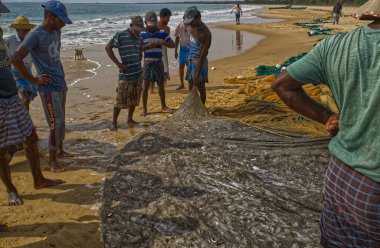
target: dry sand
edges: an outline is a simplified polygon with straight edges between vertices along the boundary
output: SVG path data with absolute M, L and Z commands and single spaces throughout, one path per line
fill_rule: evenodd
M 9 207 L 4 204 L 0 206 L 0 223 L 7 223 L 10 227 L 7 232 L 0 233 L 0 247 L 102 247 L 99 231 L 99 221 L 97 216 L 98 200 L 103 176 L 102 165 L 109 164 L 114 153 L 133 136 L 160 121 L 164 120 L 169 115 L 159 113 L 159 100 L 157 94 L 150 95 L 148 109 L 154 113 L 145 118 L 140 117 L 141 105 L 136 112 L 136 120 L 143 123 L 132 129 L 127 128 L 125 111 L 119 116 L 120 131 L 114 133 L 107 130 L 111 118 L 117 71 L 107 57 L 102 47 L 85 48 L 85 55 L 90 61 L 74 61 L 68 58 L 64 63 L 68 83 L 77 78 L 91 77 L 72 86 L 68 94 L 67 113 L 67 136 L 64 144 L 68 151 L 83 155 L 75 159 L 66 159 L 61 162 L 65 165 L 66 172 L 59 174 L 54 174 L 45 169 L 44 173 L 47 177 L 64 179 L 67 183 L 56 187 L 39 190 L 33 190 L 31 176 L 23 153 L 18 153 L 11 163 L 13 181 L 25 201 L 24 205 L 17 207 Z M 248 76 L 254 74 L 254 68 L 261 64 L 273 65 L 284 61 L 286 57 L 290 57 L 302 52 L 309 51 L 319 37 L 308 37 L 305 29 L 291 25 L 291 23 L 329 16 L 330 7 L 308 7 L 308 10 L 287 10 L 265 11 L 260 15 L 265 18 L 281 18 L 289 20 L 278 23 L 224 25 L 219 28 L 252 32 L 265 36 L 256 46 L 239 55 L 210 62 L 209 68 L 215 67 L 215 70 L 210 70 L 210 82 L 207 86 L 208 92 L 207 108 L 234 106 L 244 99 L 237 98 L 235 86 L 223 84 L 223 78 L 241 75 Z M 41 153 L 46 154 L 48 130 L 44 121 L 39 98 L 32 103 L 31 115 L 37 127 L 40 138 Z M 187 90 L 176 91 L 178 77 L 174 75 L 167 88 L 168 106 L 177 108 L 187 94 Z M 340 26 L 324 25 L 333 27 L 338 31 L 347 31 L 365 23 L 343 17 Z M 3 185 L 1 185 L 0 203 L 7 203 L 7 198 Z M 42 167 L 47 168 L 47 156 L 42 157 Z M 353 8 L 344 8 L 344 14 L 349 15 Z M 97 61 L 104 65 L 95 70 L 98 65 L 90 60 Z

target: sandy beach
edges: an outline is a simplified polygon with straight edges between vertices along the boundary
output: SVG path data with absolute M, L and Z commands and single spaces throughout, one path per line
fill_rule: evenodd
M 47 145 L 48 129 L 45 122 L 39 97 L 31 105 L 31 115 L 39 134 L 41 153 L 45 156 L 40 160 L 46 177 L 64 179 L 66 183 L 57 187 L 38 190 L 33 189 L 31 175 L 23 152 L 19 152 L 12 161 L 11 165 L 13 181 L 25 201 L 24 205 L 17 207 L 6 207 L 7 197 L 3 185 L 1 185 L 0 204 L 0 223 L 6 223 L 10 226 L 9 230 L 0 234 L 0 247 L 103 247 L 100 237 L 98 211 L 101 186 L 106 173 L 104 165 L 109 165 L 118 150 L 137 134 L 151 126 L 166 119 L 170 115 L 160 113 L 158 93 L 149 95 L 148 111 L 150 115 L 140 118 L 141 104 L 135 111 L 135 120 L 141 123 L 132 129 L 126 125 L 126 112 L 122 110 L 119 120 L 119 132 L 110 132 L 108 128 L 111 122 L 117 75 L 118 71 L 106 54 L 102 45 L 84 49 L 85 61 L 73 61 L 73 51 L 64 51 L 62 55 L 69 89 L 66 110 L 66 118 L 67 131 L 64 145 L 68 151 L 80 154 L 78 158 L 61 160 L 66 171 L 59 174 L 51 173 L 47 167 Z M 255 75 L 255 67 L 262 64 L 274 65 L 300 53 L 310 51 L 320 36 L 309 37 L 304 29 L 291 24 L 295 22 L 308 21 L 317 18 L 326 18 L 330 16 L 331 7 L 309 7 L 305 10 L 268 10 L 268 6 L 264 6 L 259 16 L 265 19 L 281 19 L 285 21 L 253 24 L 245 24 L 242 17 L 242 25 L 226 24 L 214 26 L 214 43 L 215 49 L 210 56 L 209 68 L 214 67 L 209 73 L 210 82 L 207 86 L 207 97 L 206 106 L 210 112 L 221 108 L 227 109 L 244 101 L 244 96 L 237 93 L 238 85 L 225 85 L 223 79 L 240 76 L 248 77 Z M 179 81 L 173 64 L 172 77 L 166 88 L 168 106 L 177 109 L 186 97 L 188 90 L 175 91 Z M 334 28 L 333 33 L 348 31 L 367 22 L 354 20 L 350 15 L 354 8 L 348 7 L 344 10 L 345 17 L 341 19 L 341 25 L 324 24 L 324 27 Z

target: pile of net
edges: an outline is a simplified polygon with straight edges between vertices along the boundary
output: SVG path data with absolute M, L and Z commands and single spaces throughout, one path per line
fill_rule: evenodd
M 310 31 L 307 32 L 309 36 L 324 35 L 333 35 L 329 32 L 333 30 L 332 28 L 326 28 L 322 27 L 322 23 L 328 23 L 332 22 L 327 20 L 321 19 L 314 19 L 313 21 L 309 22 L 298 22 L 294 23 L 294 25 L 309 29 Z
M 292 57 L 286 60 L 281 64 L 278 64 L 274 66 L 262 65 L 260 65 L 255 68 L 256 72 L 256 76 L 272 75 L 273 74 L 277 75 L 278 74 L 284 69 L 291 64 L 300 59 L 308 53 L 300 53 L 299 55 L 295 56 Z
M 234 118 L 248 124 L 272 130 L 278 133 L 282 133 L 288 135 L 298 135 L 325 136 L 327 133 L 323 125 L 298 114 L 290 109 L 281 101 L 276 93 L 271 88 L 271 84 L 275 78 L 274 74 L 269 76 L 247 77 L 243 79 L 231 78 L 227 78 L 223 81 L 227 84 L 241 84 L 236 93 L 244 96 L 245 101 L 233 107 L 216 108 L 211 112 L 216 116 Z M 322 84 L 316 86 L 309 84 L 304 86 L 305 91 L 315 100 L 321 103 L 333 111 L 338 113 L 338 110 L 331 92 L 326 85 Z
M 318 247 L 320 235 L 318 222 L 322 205 L 321 193 L 323 176 L 329 157 L 326 147 L 328 138 L 305 138 L 283 137 L 245 125 L 237 121 L 212 117 L 203 106 L 196 91 L 192 91 L 178 111 L 165 121 L 152 127 L 134 138 L 114 157 L 113 164 L 109 166 L 110 174 L 105 180 L 100 213 L 102 238 L 106 247 L 160 247 L 164 248 L 191 247 L 248 247 Z

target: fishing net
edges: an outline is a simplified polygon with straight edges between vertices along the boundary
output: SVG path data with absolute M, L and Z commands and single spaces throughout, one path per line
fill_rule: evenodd
M 323 174 L 328 161 L 327 138 L 288 137 L 265 129 L 253 128 L 234 120 L 212 117 L 203 106 L 197 92 L 193 90 L 178 111 L 165 121 L 150 128 L 133 139 L 114 157 L 113 163 L 107 168 L 111 171 L 105 181 L 100 214 L 102 235 L 105 247 L 274 247 L 318 247 L 320 234 L 318 223 L 322 205 L 321 192 Z

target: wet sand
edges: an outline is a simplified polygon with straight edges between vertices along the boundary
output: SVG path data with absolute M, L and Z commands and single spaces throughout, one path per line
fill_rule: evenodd
M 141 105 L 136 111 L 136 120 L 142 123 L 131 130 L 126 124 L 126 112 L 122 112 L 119 118 L 120 129 L 117 133 L 108 131 L 115 94 L 117 71 L 106 55 L 103 47 L 85 48 L 84 55 L 92 61 L 74 61 L 69 58 L 64 61 L 68 84 L 73 83 L 76 79 L 90 77 L 89 79 L 80 81 L 69 88 L 67 107 L 67 133 L 65 145 L 68 151 L 83 155 L 75 159 L 65 159 L 61 161 L 65 165 L 66 173 L 54 174 L 45 169 L 45 176 L 65 180 L 66 184 L 49 189 L 33 190 L 30 172 L 22 152 L 17 154 L 11 164 L 13 180 L 25 202 L 23 206 L 12 208 L 4 205 L 0 205 L 0 221 L 11 226 L 8 231 L 0 234 L 0 247 L 64 247 L 96 247 L 102 247 L 99 231 L 99 221 L 97 214 L 99 195 L 104 174 L 103 168 L 110 163 L 116 151 L 131 138 L 148 127 L 165 119 L 169 115 L 160 113 L 158 93 L 149 96 L 148 110 L 151 114 L 145 118 L 140 117 Z M 256 66 L 262 64 L 276 64 L 296 54 L 310 50 L 318 37 L 307 37 L 306 30 L 290 24 L 294 22 L 329 16 L 330 7 L 308 7 L 308 10 L 287 10 L 265 11 L 261 15 L 266 18 L 289 19 L 279 23 L 271 23 L 231 25 L 223 25 L 217 28 L 233 30 L 228 39 L 236 44 L 236 31 L 258 33 L 263 39 L 255 41 L 256 46 L 234 56 L 210 62 L 209 68 L 215 67 L 215 70 L 210 70 L 210 82 L 207 86 L 208 90 L 208 98 L 206 106 L 210 109 L 231 106 L 244 99 L 238 99 L 234 93 L 236 87 L 222 83 L 224 78 L 241 75 L 252 75 Z M 46 154 L 48 132 L 39 99 L 32 103 L 31 114 L 37 128 L 40 139 L 41 153 Z M 187 90 L 176 91 L 178 76 L 173 76 L 167 87 L 167 100 L 170 107 L 177 108 L 187 94 Z M 366 23 L 353 20 L 350 16 L 341 20 L 342 25 L 334 26 L 327 23 L 326 27 L 333 27 L 338 31 L 346 31 Z M 3 186 L 1 185 L 0 203 L 6 203 L 7 197 Z M 47 168 L 47 155 L 42 160 L 42 167 Z M 352 9 L 345 8 L 344 13 L 349 14 Z M 247 34 L 243 33 L 243 41 L 245 45 Z M 70 51 L 63 56 L 72 56 Z

